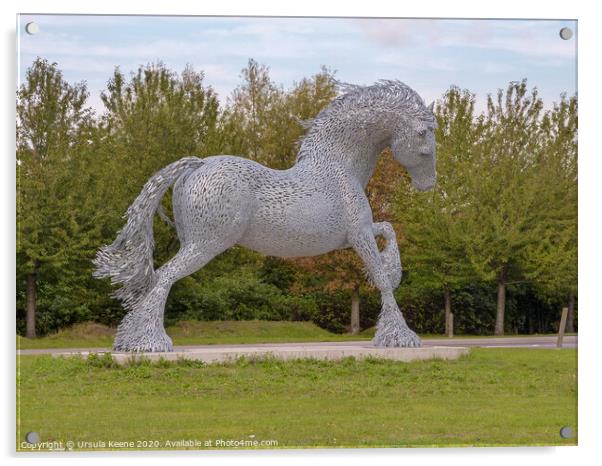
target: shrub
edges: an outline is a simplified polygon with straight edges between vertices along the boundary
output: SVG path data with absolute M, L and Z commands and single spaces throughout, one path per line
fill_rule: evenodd
M 172 323 L 178 320 L 250 320 L 254 319 L 265 320 L 309 320 L 316 311 L 317 307 L 312 296 L 304 296 L 292 295 L 271 284 L 265 283 L 252 274 L 244 272 L 238 275 L 230 275 L 218 277 L 209 282 L 200 283 L 190 276 L 175 284 L 169 299 L 166 310 L 166 319 Z

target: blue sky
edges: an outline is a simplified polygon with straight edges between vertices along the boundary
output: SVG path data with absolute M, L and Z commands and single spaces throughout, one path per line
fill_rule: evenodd
M 317 73 L 323 64 L 336 71 L 336 77 L 345 82 L 368 84 L 382 78 L 403 80 L 429 101 L 438 98 L 453 84 L 477 93 L 479 108 L 483 107 L 486 95 L 506 86 L 509 81 L 527 78 L 530 87 L 536 86 L 548 107 L 564 92 L 576 93 L 576 35 L 566 42 L 559 37 L 559 30 L 566 25 L 576 33 L 576 21 L 411 19 L 199 17 L 20 15 L 18 21 L 19 71 L 21 80 L 27 68 L 37 55 L 57 62 L 67 81 L 87 81 L 91 95 L 90 104 L 102 112 L 101 94 L 116 65 L 125 73 L 135 70 L 140 64 L 161 61 L 175 71 L 181 71 L 187 63 L 205 72 L 207 81 L 217 92 L 224 103 L 231 91 L 241 82 L 240 71 L 251 57 L 269 66 L 272 79 L 286 88 L 302 78 Z M 32 20 L 39 25 L 40 31 L 34 35 L 25 34 L 24 26 Z

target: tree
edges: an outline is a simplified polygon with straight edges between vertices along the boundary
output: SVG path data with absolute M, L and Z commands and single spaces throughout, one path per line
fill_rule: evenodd
M 475 277 L 471 264 L 466 259 L 464 250 L 466 233 L 463 219 L 468 201 L 466 188 L 464 184 L 474 158 L 474 151 L 482 129 L 474 114 L 475 96 L 468 91 L 451 87 L 436 106 L 436 115 L 438 126 L 436 131 L 438 180 L 434 190 L 424 193 L 417 192 L 411 187 L 409 178 L 405 176 L 396 193 L 395 210 L 397 220 L 401 223 L 404 241 L 401 246 L 411 286 L 419 288 L 429 293 L 437 293 L 442 296 L 445 313 L 446 334 L 451 334 L 454 329 L 448 328 L 452 305 L 452 295 L 454 291 L 471 282 Z
M 106 183 L 111 186 L 110 207 L 117 214 L 110 226 L 109 243 L 123 223 L 122 215 L 151 175 L 168 164 L 188 155 L 205 156 L 221 153 L 218 123 L 219 103 L 213 89 L 204 85 L 204 74 L 187 66 L 179 76 L 161 63 L 141 67 L 127 79 L 117 67 L 101 98 L 107 110 L 102 119 L 102 126 L 104 131 L 103 150 L 113 175 Z M 158 220 L 155 225 L 157 244 L 157 259 L 161 261 L 172 255 L 178 243 L 175 231 Z M 162 205 L 167 212 L 171 213 L 171 195 L 166 195 Z
M 545 149 L 541 128 L 543 104 L 535 88 L 528 94 L 526 80 L 510 83 L 505 93 L 500 89 L 495 102 L 489 95 L 484 124 L 484 134 L 479 144 L 478 158 L 472 166 L 471 181 L 471 207 L 468 211 L 467 230 L 472 233 L 466 242 L 467 255 L 478 274 L 484 280 L 496 280 L 498 289 L 495 335 L 504 335 L 504 316 L 507 284 L 514 282 L 521 282 L 526 279 L 527 249 L 541 240 L 538 227 L 548 222 L 549 198 L 542 197 L 545 193 L 540 188 L 541 152 Z
M 304 128 L 300 121 L 309 121 L 337 95 L 334 73 L 326 68 L 286 89 L 271 80 L 268 67 L 250 60 L 242 75 L 243 82 L 232 95 L 227 108 L 221 109 L 214 91 L 204 83 L 204 74 L 187 67 L 178 75 L 160 63 L 141 67 L 127 77 L 117 68 L 101 96 L 107 112 L 97 118 L 87 104 L 86 83 L 67 84 L 56 64 L 39 58 L 31 66 L 17 96 L 17 309 L 19 328 L 31 337 L 78 321 L 91 319 L 114 324 L 124 312 L 109 296 L 110 283 L 92 279 L 92 259 L 100 245 L 110 243 L 123 225 L 123 214 L 150 175 L 167 164 L 186 155 L 230 154 L 248 156 L 274 168 L 285 169 L 293 165 Z M 366 189 L 375 222 L 390 221 L 398 234 L 405 279 L 396 296 L 408 298 L 407 307 L 422 331 L 440 330 L 440 302 L 450 314 L 453 305 L 467 310 L 462 315 L 464 329 L 479 331 L 493 324 L 492 284 L 498 287 L 496 333 L 503 333 L 505 314 L 516 322 L 519 308 L 535 309 L 542 328 L 552 328 L 552 310 L 569 303 L 567 330 L 571 331 L 577 287 L 577 98 L 564 96 L 547 112 L 535 90 L 528 92 L 524 80 L 489 98 L 486 112 L 476 116 L 472 93 L 452 87 L 437 104 L 438 184 L 432 192 L 418 193 L 410 187 L 408 175 L 385 150 Z M 235 317 L 311 318 L 332 330 L 342 331 L 348 320 L 348 300 L 351 295 L 352 329 L 357 332 L 361 284 L 365 283 L 363 265 L 351 249 L 313 258 L 281 261 L 236 246 L 176 285 L 167 316 L 213 318 L 228 308 Z M 156 259 L 159 264 L 174 253 L 178 243 L 175 231 L 156 218 Z M 362 290 L 362 325 L 367 326 L 379 308 L 375 294 Z M 169 192 L 162 206 L 170 214 Z M 319 316 L 313 311 L 318 307 L 330 309 Z M 506 288 L 514 282 L 509 298 L 506 306 Z
M 17 94 L 17 273 L 26 280 L 26 336 L 32 338 L 36 336 L 36 323 L 37 293 L 40 281 L 65 281 L 78 275 L 89 251 L 99 234 L 99 228 L 87 214 L 94 210 L 95 200 L 89 195 L 94 183 L 88 164 L 92 155 L 91 150 L 95 137 L 92 109 L 86 106 L 88 94 L 85 83 L 71 84 L 66 82 L 56 64 L 38 57 L 26 73 L 26 77 Z
M 334 73 L 324 66 L 320 72 L 310 78 L 304 78 L 289 90 L 279 87 L 270 79 L 268 67 L 260 64 L 253 59 L 249 59 L 247 67 L 242 70 L 241 75 L 243 83 L 234 90 L 224 113 L 222 124 L 225 139 L 230 140 L 230 153 L 247 156 L 272 168 L 281 169 L 289 168 L 294 162 L 297 152 L 297 143 L 304 131 L 300 121 L 311 119 L 336 96 Z
M 242 154 L 266 165 L 273 165 L 277 156 L 274 140 L 275 126 L 282 124 L 282 116 L 286 119 L 286 115 L 278 115 L 279 118 L 275 118 L 277 113 L 281 113 L 283 94 L 283 90 L 277 87 L 271 80 L 268 67 L 260 64 L 253 59 L 249 59 L 247 67 L 242 70 L 241 77 L 244 82 L 233 91 L 227 110 L 230 123 L 235 129 L 241 139 L 239 149 Z
M 547 210 L 547 221 L 536 224 L 540 240 L 527 248 L 527 277 L 533 281 L 541 298 L 548 301 L 553 300 L 568 303 L 567 331 L 574 332 L 574 308 L 577 291 L 577 132 L 578 125 L 577 108 L 577 96 L 569 98 L 562 94 L 560 101 L 544 117 L 542 123 L 542 132 L 545 144 L 538 161 L 540 198 L 545 199 Z
M 191 66 L 187 66 L 179 76 L 160 63 L 137 68 L 128 81 L 117 67 L 101 97 L 106 109 L 103 122 L 112 141 L 119 147 L 120 151 L 115 157 L 121 157 L 126 164 L 137 168 L 135 175 L 145 181 L 149 174 L 147 169 L 155 170 L 185 155 L 195 155 L 202 156 L 217 153 L 217 121 L 219 110 L 219 103 L 213 89 L 204 85 L 204 73 L 195 71 Z
M 571 192 L 565 180 L 576 181 L 576 171 L 567 170 L 567 166 L 576 164 L 576 148 L 566 148 L 576 143 L 574 132 L 567 137 L 564 130 L 558 131 L 559 125 L 551 122 L 560 118 L 558 112 L 548 116 L 543 110 L 543 102 L 534 88 L 529 94 L 524 80 L 510 83 L 506 91 L 498 91 L 497 99 L 488 98 L 487 111 L 482 120 L 483 132 L 476 145 L 477 151 L 468 176 L 469 200 L 464 218 L 466 233 L 465 250 L 472 266 L 482 280 L 496 282 L 498 286 L 495 335 L 504 335 L 506 289 L 509 284 L 540 281 L 547 273 L 549 261 L 533 251 L 542 251 L 546 243 L 557 245 L 547 250 L 554 252 L 552 262 L 557 262 L 564 253 L 559 245 L 558 227 L 576 220 L 575 204 L 564 197 Z M 564 231 L 570 236 L 570 228 Z M 565 154 L 553 156 L 554 152 Z
M 294 84 L 292 88 L 285 93 L 284 104 L 287 125 L 282 127 L 282 143 L 278 150 L 284 154 L 282 159 L 288 163 L 287 168 L 293 163 L 298 152 L 299 141 L 305 133 L 306 128 L 322 109 L 329 105 L 337 94 L 335 72 L 326 67 L 322 66 L 319 72 L 309 78 L 304 78 Z
M 434 190 L 428 193 L 415 193 L 403 182 L 397 197 L 397 214 L 408 242 L 406 253 L 411 285 L 443 293 L 446 313 L 451 311 L 451 291 L 462 288 L 472 282 L 494 282 L 498 287 L 496 312 L 495 335 L 503 335 L 507 285 L 515 283 L 530 283 L 539 288 L 542 296 L 553 296 L 552 288 L 567 294 L 576 284 L 576 101 L 563 98 L 551 113 L 543 112 L 543 103 L 535 89 L 528 93 L 526 81 L 510 83 L 506 91 L 499 91 L 495 100 L 489 95 L 486 113 L 474 116 L 474 96 L 467 92 L 451 87 L 437 107 L 438 182 Z

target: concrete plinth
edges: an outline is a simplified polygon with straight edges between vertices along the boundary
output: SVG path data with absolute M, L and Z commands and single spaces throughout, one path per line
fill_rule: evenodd
M 416 348 L 381 348 L 372 346 L 368 343 L 360 346 L 356 344 L 347 346 L 340 343 L 330 345 L 323 343 L 301 343 L 299 344 L 285 344 L 222 346 L 208 345 L 188 348 L 166 353 L 128 353 L 112 352 L 113 360 L 119 364 L 124 364 L 130 361 L 144 359 L 154 361 L 165 360 L 169 361 L 186 360 L 195 360 L 209 363 L 233 361 L 242 357 L 250 359 L 256 359 L 270 357 L 285 360 L 308 358 L 324 360 L 337 360 L 347 357 L 353 357 L 357 359 L 363 359 L 371 357 L 407 362 L 411 361 L 431 359 L 442 359 L 447 360 L 456 359 L 468 353 L 468 348 L 462 347 L 437 346 Z M 53 356 L 78 356 L 87 357 L 92 351 L 81 352 L 56 352 Z

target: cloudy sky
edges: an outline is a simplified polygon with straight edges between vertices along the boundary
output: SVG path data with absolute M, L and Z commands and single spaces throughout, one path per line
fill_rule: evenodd
M 37 55 L 57 62 L 67 81 L 87 81 L 91 94 L 90 103 L 102 112 L 101 94 L 116 65 L 126 74 L 147 63 L 161 61 L 174 70 L 181 71 L 187 63 L 206 73 L 206 83 L 212 85 L 224 103 L 230 92 L 241 82 L 240 73 L 250 57 L 269 66 L 271 78 L 286 88 L 303 77 L 315 74 L 323 64 L 336 71 L 339 80 L 366 85 L 382 78 L 400 79 L 415 89 L 428 101 L 439 98 L 451 84 L 476 92 L 481 109 L 486 95 L 506 86 L 509 81 L 527 78 L 530 86 L 536 86 L 549 107 L 563 92 L 576 93 L 576 34 L 569 40 L 561 40 L 558 31 L 564 26 L 576 33 L 576 21 L 403 19 L 295 18 L 214 17 L 20 15 L 18 39 L 20 80 Z M 40 30 L 35 36 L 25 33 L 25 24 L 36 22 Z

